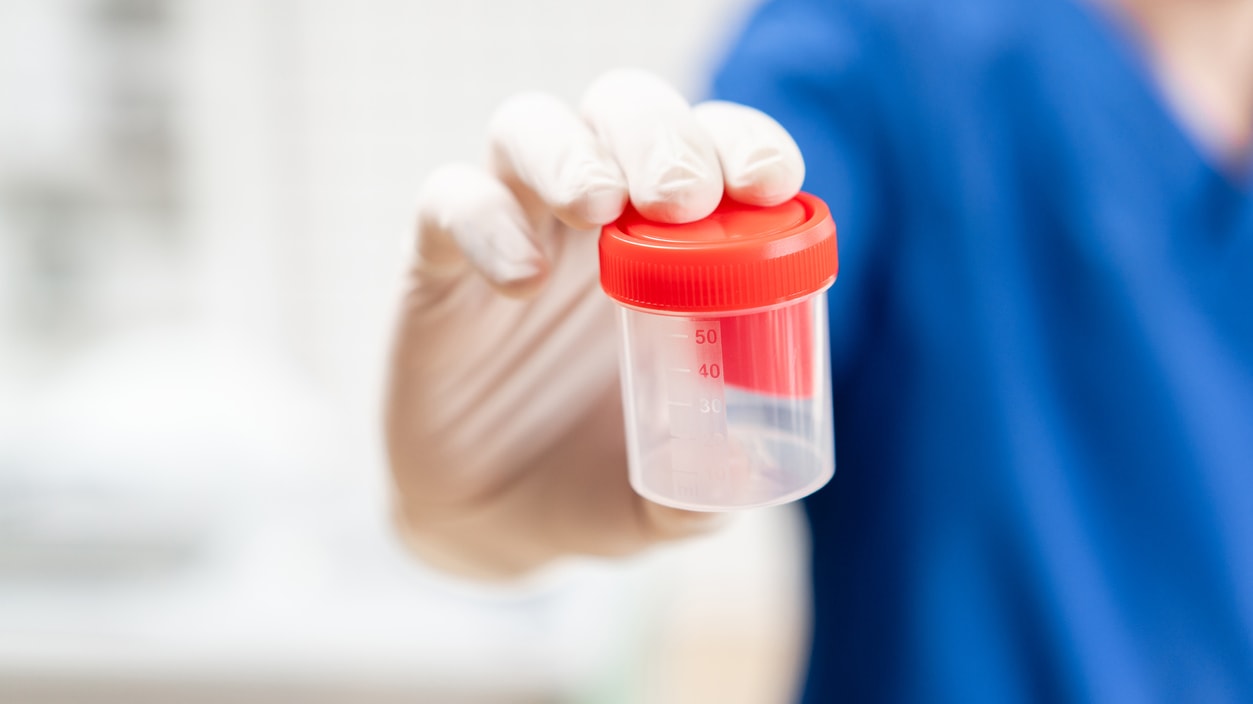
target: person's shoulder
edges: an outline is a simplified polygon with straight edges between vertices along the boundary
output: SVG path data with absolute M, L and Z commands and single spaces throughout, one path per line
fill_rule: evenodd
M 777 51 L 806 51 L 835 58 L 893 55 L 909 61 L 976 62 L 1020 47 L 1031 35 L 1034 15 L 1045 5 L 1066 0 L 767 0 L 752 17 L 746 35 Z

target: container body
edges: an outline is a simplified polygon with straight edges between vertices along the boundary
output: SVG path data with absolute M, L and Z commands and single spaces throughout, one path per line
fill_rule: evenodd
M 638 493 L 654 502 L 687 510 L 712 511 L 769 506 L 802 498 L 826 484 L 834 474 L 834 444 L 825 289 L 785 304 L 753 311 L 690 315 L 620 307 L 621 367 L 631 484 Z

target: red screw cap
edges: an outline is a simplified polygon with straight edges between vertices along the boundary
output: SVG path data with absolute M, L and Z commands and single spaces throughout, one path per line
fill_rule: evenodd
M 826 204 L 813 195 L 801 193 L 791 200 L 773 207 L 755 207 L 724 199 L 714 213 L 700 221 L 684 224 L 664 224 L 645 220 L 631 207 L 614 223 L 604 226 L 599 243 L 602 290 L 624 305 L 657 311 L 694 313 L 748 310 L 782 303 L 820 291 L 832 283 L 838 272 L 836 228 Z

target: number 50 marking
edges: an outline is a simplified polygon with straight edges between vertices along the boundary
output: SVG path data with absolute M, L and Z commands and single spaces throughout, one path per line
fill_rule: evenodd
M 716 344 L 718 339 L 718 331 L 715 329 L 699 329 L 695 331 L 695 340 L 697 344 Z

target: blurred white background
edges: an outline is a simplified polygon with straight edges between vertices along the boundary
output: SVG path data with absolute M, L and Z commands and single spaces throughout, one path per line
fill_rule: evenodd
M 652 69 L 698 99 L 718 53 L 742 19 L 748 0 L 315 1 L 277 0 L 0 0 L 0 701 L 269 701 L 277 697 L 320 702 L 786 702 L 805 621 L 799 517 L 789 510 L 748 514 L 722 535 L 618 564 L 577 564 L 521 591 L 457 584 L 425 571 L 401 552 L 387 526 L 386 474 L 378 436 L 383 363 L 416 192 L 425 173 L 446 160 L 479 158 L 483 129 L 496 103 L 518 90 L 543 89 L 571 100 L 598 72 L 624 64 Z

